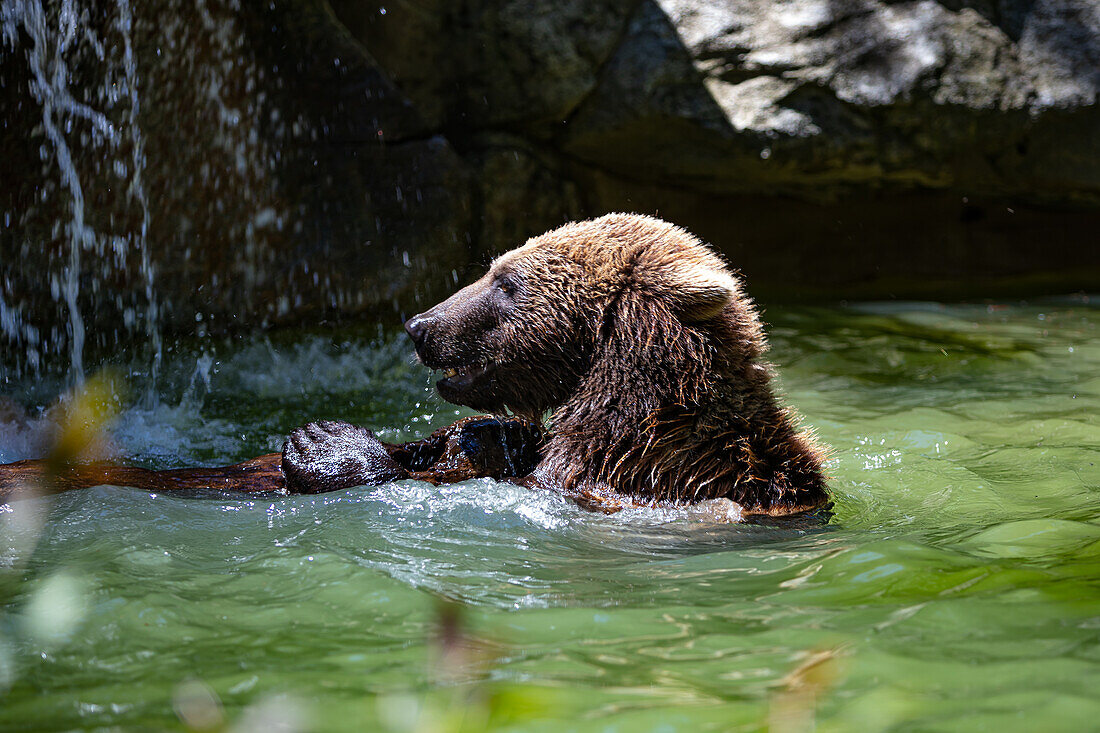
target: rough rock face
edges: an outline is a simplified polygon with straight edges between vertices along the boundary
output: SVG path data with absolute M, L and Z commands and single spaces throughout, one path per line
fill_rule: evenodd
M 682 222 L 717 244 L 746 272 L 754 291 L 842 297 L 900 294 L 935 297 L 1040 288 L 1088 288 L 1100 281 L 1100 259 L 1089 232 L 1100 225 L 1100 5 L 1090 0 L 658 0 L 547 3 L 536 0 L 374 4 L 331 0 L 335 12 L 430 122 L 453 142 L 480 181 L 475 220 L 484 222 L 474 240 L 479 250 L 501 251 L 565 218 L 614 210 L 648 211 Z
M 747 277 L 753 294 L 944 297 L 943 282 L 961 284 L 952 295 L 1100 286 L 1100 103 L 1100 4 L 1093 0 L 548 0 L 290 0 L 273 4 L 218 1 L 12 0 L 0 16 L 0 80 L 5 102 L 0 145 L 5 168 L 21 175 L 0 177 L 0 345 L 29 364 L 78 340 L 79 321 L 108 349 L 121 331 L 139 337 L 162 326 L 180 329 L 302 321 L 326 314 L 372 312 L 393 321 L 451 290 L 469 265 L 566 220 L 617 210 L 653 213 L 685 225 L 724 250 Z
M 810 196 L 833 195 L 870 186 L 956 188 L 978 194 L 1021 195 L 1034 201 L 1100 197 L 1100 115 L 1096 104 L 1100 83 L 1100 5 L 1084 0 L 1048 0 L 992 3 L 882 2 L 875 0 L 735 0 L 728 2 L 667 0 L 641 4 L 599 87 L 578 114 L 565 148 L 577 156 L 633 176 L 684 176 L 703 189 L 759 191 L 760 185 Z M 664 129 L 669 143 L 652 167 L 630 154 L 631 140 L 651 139 Z
M 1100 112 L 1100 4 L 1087 0 L 785 0 L 662 0 L 545 3 L 537 0 L 485 0 L 469 3 L 385 3 L 385 7 L 333 0 L 334 10 L 430 121 L 462 144 L 472 132 L 504 127 L 549 145 L 561 155 L 634 179 L 722 192 L 768 191 L 821 199 L 881 187 L 889 189 L 960 189 L 978 195 L 1021 196 L 1030 201 L 1100 200 Z
M 332 8 L 354 37 L 358 38 L 431 123 L 448 130 L 463 131 L 514 126 L 543 137 L 552 135 L 598 83 L 601 67 L 620 41 L 622 29 L 636 3 L 619 0 L 493 0 L 456 3 L 452 0 L 429 0 L 425 2 L 363 3 L 352 0 L 333 0 Z

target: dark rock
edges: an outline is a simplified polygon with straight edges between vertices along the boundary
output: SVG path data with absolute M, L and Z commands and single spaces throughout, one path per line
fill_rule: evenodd
M 552 132 L 596 85 L 600 67 L 614 50 L 624 22 L 636 0 L 493 0 L 458 3 L 447 1 L 364 3 L 354 0 L 330 0 L 335 14 L 376 58 L 431 123 L 451 132 L 507 126 L 544 136 Z
M 479 253 L 486 257 L 504 248 L 518 246 L 528 239 L 571 220 L 583 218 L 586 210 L 577 185 L 573 182 L 559 157 L 517 136 L 497 133 L 477 138 L 468 158 L 476 171 L 479 218 L 476 240 L 483 246 Z
M 867 192 L 830 201 L 810 201 L 769 195 L 705 193 L 666 185 L 640 183 L 595 169 L 575 170 L 581 189 L 603 209 L 653 212 L 677 222 L 689 222 L 694 233 L 720 246 L 732 265 L 744 274 L 749 294 L 765 304 L 779 300 L 849 300 L 889 298 L 941 300 L 1008 297 L 1095 290 L 1100 281 L 1100 253 L 1092 243 L 1100 226 L 1100 212 L 1088 208 L 1043 206 L 975 196 L 963 197 L 929 190 L 904 193 Z

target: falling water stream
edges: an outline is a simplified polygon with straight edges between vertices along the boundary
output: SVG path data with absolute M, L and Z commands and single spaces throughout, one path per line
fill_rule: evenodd
M 136 252 L 142 291 L 146 300 L 141 312 L 126 311 L 128 320 L 141 320 L 151 348 L 151 373 L 155 375 L 160 358 L 161 340 L 153 268 L 148 248 L 149 208 L 142 178 L 145 162 L 144 143 L 139 117 L 139 78 L 132 45 L 132 16 L 128 0 L 119 0 L 116 30 L 122 38 L 122 49 L 112 48 L 87 27 L 86 9 L 73 0 L 63 1 L 52 19 L 40 0 L 22 0 L 3 4 L 2 27 L 5 53 L 25 53 L 33 78 L 28 86 L 41 110 L 41 126 L 49 147 L 42 156 L 53 156 L 46 167 L 56 168 L 68 206 L 68 216 L 62 224 L 66 231 L 64 265 L 50 274 L 51 297 L 64 303 L 66 313 L 69 374 L 76 383 L 85 377 L 85 319 L 79 300 L 86 255 L 93 259 L 97 278 L 105 282 Z M 116 233 L 97 232 L 89 220 L 84 182 L 75 160 L 74 145 L 97 152 L 99 166 L 120 173 L 127 181 L 124 195 L 136 202 L 142 213 L 137 231 Z M 129 108 L 121 126 L 91 104 L 77 99 L 70 87 L 74 76 L 68 64 L 77 46 L 91 47 L 103 66 L 101 98 L 110 109 L 124 97 Z M 0 327 L 7 338 L 26 341 L 32 350 L 37 347 L 36 329 L 22 322 L 21 316 L 0 298 Z M 38 352 L 29 362 L 38 367 L 42 357 Z

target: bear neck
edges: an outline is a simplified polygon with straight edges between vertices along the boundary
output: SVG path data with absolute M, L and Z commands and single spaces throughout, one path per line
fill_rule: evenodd
M 539 471 L 544 478 L 571 495 L 609 494 L 643 504 L 682 504 L 723 497 L 736 502 L 746 511 L 771 514 L 788 513 L 826 501 L 820 451 L 808 435 L 800 434 L 789 412 L 780 407 L 772 391 L 770 367 L 759 359 L 763 349 L 762 335 L 745 333 L 744 320 L 726 314 L 706 324 L 685 325 L 668 312 L 632 309 L 628 303 L 621 308 L 613 328 L 604 332 L 590 367 L 573 394 L 552 414 L 550 435 Z

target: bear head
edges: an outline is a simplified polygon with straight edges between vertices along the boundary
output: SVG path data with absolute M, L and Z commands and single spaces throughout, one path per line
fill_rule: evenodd
M 763 335 L 750 302 L 743 296 L 739 281 L 712 250 L 685 230 L 658 219 L 639 215 L 613 214 L 592 220 L 567 224 L 497 258 L 483 277 L 405 324 L 423 364 L 444 373 L 436 388 L 445 400 L 498 414 L 506 409 L 539 422 L 544 411 L 559 407 L 584 390 L 592 392 L 583 402 L 615 412 L 613 402 L 626 390 L 636 394 L 643 381 L 658 391 L 693 389 L 707 380 L 716 345 L 721 345 L 721 363 L 727 367 L 753 359 L 764 350 Z

